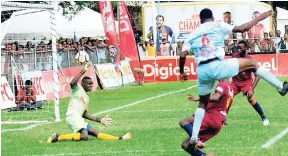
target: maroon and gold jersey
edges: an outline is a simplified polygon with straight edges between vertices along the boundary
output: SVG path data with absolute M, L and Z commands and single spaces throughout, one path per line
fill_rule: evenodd
M 226 111 L 224 112 L 228 113 L 230 107 L 233 101 L 233 92 L 231 90 L 228 82 L 219 82 L 217 86 L 216 87 L 215 93 L 217 92 L 221 94 L 221 99 L 220 97 L 219 101 L 210 101 L 208 104 L 207 109 L 206 107 L 206 112 L 217 110 L 220 111 Z
M 237 85 L 242 86 L 246 84 L 248 80 L 249 81 L 253 81 L 254 76 L 255 77 L 253 72 L 251 70 L 247 70 L 247 71 L 242 72 L 232 78 L 232 81 Z M 239 54 L 240 53 L 234 53 L 232 56 L 232 58 L 242 58 Z M 252 59 L 253 59 L 250 55 L 246 54 L 245 57 L 243 57 L 243 58 Z

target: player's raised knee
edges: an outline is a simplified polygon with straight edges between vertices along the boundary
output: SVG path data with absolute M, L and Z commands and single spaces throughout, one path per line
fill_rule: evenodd
M 252 63 L 251 63 L 255 69 L 258 69 L 260 66 L 256 60 L 252 60 L 251 58 Z

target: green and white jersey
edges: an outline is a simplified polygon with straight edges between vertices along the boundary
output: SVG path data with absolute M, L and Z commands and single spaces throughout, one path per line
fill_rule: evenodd
M 77 84 L 78 85 L 74 88 L 72 88 L 72 95 L 70 99 L 70 100 L 66 114 L 66 116 L 73 116 L 82 117 L 82 116 L 84 112 L 88 107 L 89 99 L 89 97 L 86 92 L 81 85 Z

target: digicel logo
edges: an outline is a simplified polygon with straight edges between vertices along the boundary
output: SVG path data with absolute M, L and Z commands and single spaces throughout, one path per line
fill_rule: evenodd
M 153 64 L 147 64 L 143 65 L 145 72 L 144 76 L 147 77 L 154 76 L 155 73 L 155 76 L 160 76 L 160 79 L 164 79 L 162 80 L 168 79 L 169 76 L 178 76 L 180 75 L 179 71 L 179 67 L 177 66 L 175 66 L 173 67 L 172 63 L 169 63 L 168 66 L 163 66 L 159 68 L 159 65 L 157 64 L 155 64 L 155 68 Z M 185 66 L 184 69 L 185 73 L 187 73 L 187 75 L 196 75 L 195 68 L 193 63 L 190 63 L 190 66 Z
M 276 65 L 275 58 L 272 57 L 271 60 L 271 62 L 262 62 L 264 63 L 258 62 L 259 65 L 265 68 L 270 71 L 271 70 L 272 70 L 276 71 L 277 69 Z

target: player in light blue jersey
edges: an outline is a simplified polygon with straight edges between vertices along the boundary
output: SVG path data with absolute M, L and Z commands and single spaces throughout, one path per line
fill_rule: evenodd
M 283 97 L 288 91 L 288 82 L 281 82 L 267 70 L 259 65 L 255 60 L 242 58 L 238 58 L 224 59 L 225 53 L 223 46 L 225 36 L 234 33 L 241 33 L 245 32 L 255 25 L 273 14 L 272 10 L 263 13 L 251 21 L 240 26 L 232 26 L 226 23 L 214 22 L 213 12 L 208 8 L 201 10 L 200 14 L 201 26 L 190 33 L 183 46 L 182 52 L 180 54 L 180 59 L 179 63 L 180 69 L 180 76 L 183 80 L 187 80 L 187 76 L 184 72 L 184 67 L 187 55 L 192 51 L 195 55 L 195 59 L 198 65 L 197 69 L 198 83 L 198 90 L 200 97 L 199 106 L 195 112 L 195 118 L 193 126 L 192 136 L 190 140 L 190 148 L 197 148 L 197 142 L 200 128 L 207 104 L 210 98 L 210 94 L 213 89 L 215 81 L 234 77 L 238 74 L 246 70 L 252 70 L 255 74 L 257 76 L 268 82 L 276 88 Z

